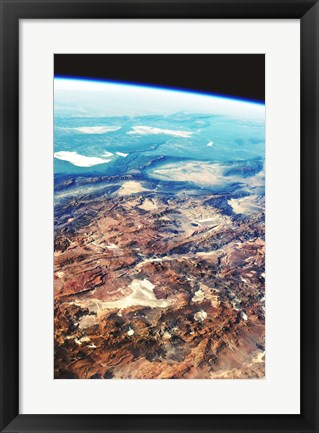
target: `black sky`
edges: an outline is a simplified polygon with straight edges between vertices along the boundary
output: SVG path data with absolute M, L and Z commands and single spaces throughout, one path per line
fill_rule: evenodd
M 265 56 L 261 54 L 54 54 L 54 76 L 82 77 L 134 83 L 139 83 L 164 87 L 177 88 L 229 96 L 237 98 L 265 102 Z

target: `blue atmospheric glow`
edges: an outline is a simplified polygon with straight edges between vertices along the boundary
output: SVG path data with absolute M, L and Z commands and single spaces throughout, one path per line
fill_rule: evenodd
M 225 188 L 249 186 L 253 181 L 257 191 L 263 191 L 263 167 L 265 144 L 265 105 L 259 102 L 243 100 L 221 95 L 202 93 L 190 90 L 153 86 L 146 84 L 111 81 L 97 79 L 56 76 L 54 90 L 54 140 L 55 174 L 61 176 L 84 174 L 96 174 L 108 176 L 117 176 L 132 173 L 146 179 L 150 178 L 160 180 L 157 174 L 152 172 L 163 164 L 164 170 L 167 165 L 180 176 L 183 171 L 184 163 L 187 169 L 197 162 L 202 164 L 202 168 L 208 170 L 205 176 L 214 179 L 220 179 L 219 171 L 224 167 L 227 179 Z
M 218 98 L 219 99 L 223 99 L 247 103 L 264 106 L 266 103 L 259 101 L 250 99 L 240 98 L 233 96 L 226 95 L 214 93 L 204 92 L 193 90 L 173 87 L 167 86 L 161 86 L 155 85 L 145 84 L 134 82 L 119 81 L 85 77 L 78 77 L 59 75 L 55 75 L 55 80 L 66 80 L 82 82 L 89 82 L 105 84 L 109 84 L 123 86 L 132 86 L 149 89 L 157 90 L 161 90 L 179 93 L 190 94 L 201 96 Z

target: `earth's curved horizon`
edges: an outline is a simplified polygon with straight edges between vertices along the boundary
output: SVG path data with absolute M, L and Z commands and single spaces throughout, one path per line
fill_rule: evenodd
M 264 242 L 265 220 L 265 105 L 223 97 L 155 87 L 74 79 L 56 78 L 54 98 L 55 244 L 55 275 L 54 292 L 55 314 L 55 378 L 213 378 L 263 378 L 265 373 L 265 251 Z

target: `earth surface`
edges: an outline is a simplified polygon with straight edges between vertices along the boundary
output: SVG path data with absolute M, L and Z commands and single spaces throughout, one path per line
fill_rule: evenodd
M 265 172 L 264 105 L 227 98 L 173 90 L 94 81 L 56 78 L 54 128 L 55 216 L 54 237 L 55 378 L 262 378 L 265 372 L 265 250 L 264 242 L 265 220 Z

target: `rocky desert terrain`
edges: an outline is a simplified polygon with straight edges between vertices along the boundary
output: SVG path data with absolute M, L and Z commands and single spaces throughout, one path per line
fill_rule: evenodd
M 265 292 L 264 197 L 251 195 L 243 198 L 189 189 L 177 191 L 155 191 L 151 184 L 132 177 L 88 183 L 76 189 L 57 189 L 55 209 L 55 241 L 54 250 L 55 270 L 54 293 L 55 325 L 55 378 L 112 379 L 210 379 L 264 378 L 265 372 Z

